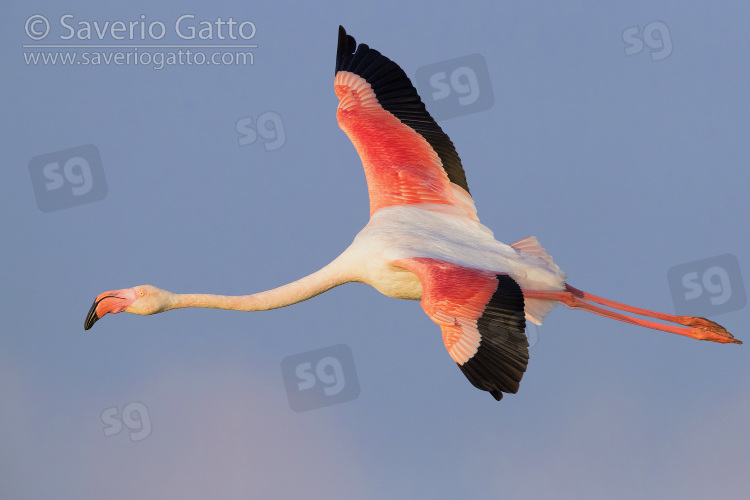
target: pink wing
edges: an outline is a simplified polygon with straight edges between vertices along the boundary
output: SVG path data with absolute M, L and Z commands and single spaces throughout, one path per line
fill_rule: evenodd
M 340 27 L 336 67 L 335 92 L 340 101 L 337 113 L 338 123 L 353 143 L 364 165 L 370 200 L 370 215 L 387 206 L 413 204 L 437 204 L 458 207 L 471 219 L 478 221 L 460 159 L 451 141 L 429 114 L 406 74 L 398 65 L 365 44 L 359 44 Z
M 423 290 L 421 305 L 430 318 L 441 327 L 445 346 L 464 374 L 475 387 L 489 392 L 498 402 L 504 393 L 516 393 L 528 363 L 528 342 L 525 335 L 524 298 L 520 286 L 507 274 L 462 266 L 440 260 L 428 258 L 409 258 L 390 262 L 395 266 L 402 267 L 414 273 L 420 280 Z

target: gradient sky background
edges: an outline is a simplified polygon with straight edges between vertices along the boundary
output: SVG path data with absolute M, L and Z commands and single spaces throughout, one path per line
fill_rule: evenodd
M 750 85 L 750 5 L 718 1 L 697 6 L 674 1 L 600 2 L 337 2 L 147 2 L 138 0 L 115 6 L 92 2 L 5 2 L 1 10 L 4 168 L 0 170 L 3 227 L 0 350 L 0 495 L 3 499 L 324 498 L 735 498 L 750 495 L 750 376 L 747 347 L 700 342 L 557 307 L 544 321 L 519 393 L 498 402 L 471 386 L 447 355 L 438 329 L 415 302 L 391 300 L 365 285 L 349 284 L 293 307 L 259 314 L 189 309 L 146 318 L 127 314 L 104 318 L 85 334 L 82 322 L 96 294 L 146 283 L 177 292 L 246 294 L 278 286 L 315 271 L 339 255 L 368 220 L 367 190 L 357 152 L 336 124 L 333 78 L 338 25 L 394 60 L 411 76 L 423 66 L 478 52 L 486 59 L 496 103 L 490 109 L 440 122 L 460 153 L 481 219 L 505 243 L 535 234 L 578 288 L 642 307 L 674 313 L 667 273 L 674 266 L 732 253 L 746 274 L 750 268 L 748 221 Z M 78 20 L 162 20 L 169 26 L 180 15 L 253 21 L 258 26 L 252 67 L 31 66 L 23 62 L 24 22 L 35 13 L 55 21 L 68 12 Z M 290 410 L 280 368 L 285 357 L 338 344 L 351 347 L 362 392 L 356 400 L 301 413 Z M 33 157 L 87 144 L 100 150 L 109 194 L 102 200 L 44 214 L 37 206 L 28 169 Z M 286 140 L 281 148 L 266 152 L 262 141 L 240 147 L 236 122 L 269 111 L 282 118 Z M 101 412 L 133 402 L 145 404 L 152 430 L 145 440 L 131 441 L 128 430 L 106 437 Z M 673 45 L 669 57 L 653 60 L 650 48 L 627 57 L 623 31 L 661 20 Z M 746 307 L 713 317 L 742 340 L 750 341 L 750 310 Z

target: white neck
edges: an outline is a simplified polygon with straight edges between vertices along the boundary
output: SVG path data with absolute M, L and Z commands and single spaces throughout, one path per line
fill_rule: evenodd
M 246 296 L 229 296 L 206 294 L 172 294 L 171 304 L 163 310 L 192 307 L 210 308 L 245 311 L 259 311 L 279 308 L 307 300 L 339 285 L 352 281 L 357 281 L 341 256 L 320 270 L 301 279 L 274 289 Z

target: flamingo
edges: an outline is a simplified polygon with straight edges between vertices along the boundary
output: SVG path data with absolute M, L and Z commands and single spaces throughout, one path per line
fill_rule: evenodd
M 339 101 L 336 120 L 355 146 L 365 169 L 370 205 L 370 220 L 344 252 L 319 271 L 278 288 L 245 296 L 226 296 L 206 294 L 177 294 L 148 285 L 105 292 L 97 296 L 86 317 L 84 327 L 88 331 L 102 316 L 123 311 L 141 315 L 150 315 L 174 309 L 193 307 L 248 311 L 260 311 L 284 307 L 304 301 L 347 282 L 367 283 L 388 297 L 418 301 L 431 320 L 440 326 L 446 350 L 467 378 L 478 389 L 489 392 L 499 402 L 505 393 L 516 393 L 529 359 L 525 320 L 539 325 L 557 303 L 620 321 L 701 340 L 742 344 L 720 325 L 705 318 L 664 314 L 619 303 L 584 292 L 567 284 L 565 275 L 533 235 L 508 245 L 496 240 L 491 230 L 480 223 L 460 159 L 451 140 L 429 114 L 409 78 L 398 65 L 367 45 L 358 43 L 340 25 L 339 30 L 334 86 Z M 674 326 L 626 315 L 625 312 L 680 325 Z

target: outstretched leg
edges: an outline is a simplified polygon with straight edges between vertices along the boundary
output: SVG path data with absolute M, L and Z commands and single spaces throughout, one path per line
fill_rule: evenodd
M 606 299 L 584 292 L 566 284 L 566 291 L 559 292 L 524 290 L 524 297 L 530 299 L 553 300 L 564 304 L 570 308 L 585 310 L 606 317 L 641 326 L 677 334 L 700 340 L 706 340 L 721 343 L 731 343 L 742 344 L 742 342 L 736 339 L 720 325 L 707 319 L 698 317 L 669 315 L 631 306 Z M 614 309 L 683 325 L 690 328 L 678 327 L 632 317 L 593 305 L 592 303 L 604 305 Z

